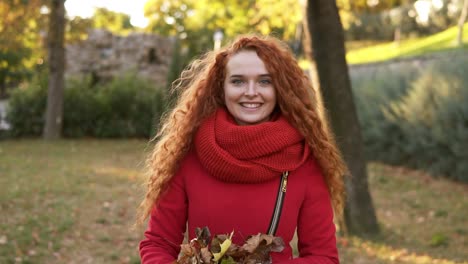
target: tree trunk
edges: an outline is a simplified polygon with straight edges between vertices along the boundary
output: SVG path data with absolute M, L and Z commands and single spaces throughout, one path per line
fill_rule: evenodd
M 463 44 L 463 31 L 464 23 L 465 23 L 468 12 L 468 0 L 464 0 L 463 8 L 459 19 L 458 25 L 457 44 L 460 48 Z
M 342 26 L 335 1 L 325 0 L 308 0 L 305 7 L 306 15 L 306 36 L 311 42 L 311 48 L 304 47 L 307 55 L 315 64 L 316 73 L 312 73 L 312 77 L 316 76 L 327 113 L 338 144 L 352 175 L 351 177 L 346 177 L 346 184 L 347 198 L 344 216 L 347 230 L 354 234 L 373 234 L 379 232 L 377 221 L 371 197 L 368 188 L 367 173 L 360 128 L 354 103 L 345 55 L 344 38 Z
M 61 137 L 61 133 L 63 122 L 63 101 L 65 56 L 64 43 L 65 21 L 65 9 L 64 4 L 65 0 L 51 0 L 50 3 L 49 30 L 48 35 L 48 48 L 49 70 L 49 79 L 47 104 L 46 117 L 43 135 L 44 139 L 57 139 Z

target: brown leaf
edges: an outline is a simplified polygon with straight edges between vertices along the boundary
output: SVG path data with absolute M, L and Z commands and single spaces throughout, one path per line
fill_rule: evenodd
M 203 262 L 203 263 L 207 263 L 207 264 L 211 263 L 212 255 L 208 248 L 207 247 L 203 247 L 202 249 L 201 247 L 201 258 Z
M 250 236 L 242 247 L 242 249 L 243 249 L 250 253 L 253 253 L 256 249 L 260 243 L 261 242 L 260 235 L 261 234 L 257 234 L 257 235 Z
M 198 227 L 196 228 L 195 233 L 198 241 L 200 241 L 202 247 L 205 247 L 209 245 L 211 238 L 211 234 L 208 228 L 206 226 L 201 229 Z
M 273 237 L 274 238 L 272 235 L 262 234 L 260 236 L 260 240 L 264 240 L 266 241 L 266 245 L 270 245 L 273 241 Z
M 258 234 L 250 237 L 242 247 L 245 250 L 249 253 L 244 260 L 245 263 L 271 263 L 270 252 L 281 252 L 284 248 L 284 241 L 279 237 L 275 237 L 271 235 L 263 234 Z
M 188 256 L 190 257 L 194 255 L 195 253 L 195 251 L 191 245 L 187 244 L 182 244 L 181 247 L 181 252 L 184 256 Z
M 226 253 L 226 255 L 232 255 L 239 251 L 240 247 L 237 245 L 233 243 L 232 243 L 228 249 Z
M 282 238 L 280 237 L 274 237 L 271 247 L 271 251 L 274 252 L 280 252 L 284 250 L 285 246 L 285 244 Z
M 256 263 L 266 263 L 270 262 L 271 258 L 270 257 L 270 246 L 266 245 L 266 241 L 265 240 L 261 240 L 254 252 L 253 251 L 250 257 L 249 255 L 249 259 L 254 259 L 258 262 Z

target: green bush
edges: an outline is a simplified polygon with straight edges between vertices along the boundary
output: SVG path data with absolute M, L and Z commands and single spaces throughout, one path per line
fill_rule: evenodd
M 153 120 L 154 112 L 153 114 L 154 94 L 159 94 L 151 84 L 130 74 L 114 80 L 98 88 L 97 97 L 103 107 L 97 120 L 95 134 L 98 137 L 149 137 L 154 123 Z
M 159 89 L 154 93 L 153 100 L 153 109 L 152 107 L 153 115 L 151 134 L 151 138 L 155 136 L 160 127 L 160 123 L 161 119 L 166 111 L 168 109 L 173 106 L 172 105 L 170 98 L 169 100 L 170 96 L 164 91 L 166 90 Z
M 156 88 L 148 81 L 139 78 L 134 74 L 129 74 L 115 79 L 108 83 L 92 86 L 89 79 L 79 80 L 67 80 L 64 95 L 64 111 L 63 136 L 68 137 L 149 137 L 153 135 L 162 114 L 166 109 L 164 89 Z M 15 137 L 32 136 L 40 136 L 43 129 L 47 95 L 47 79 L 40 81 L 35 81 L 23 89 L 17 89 L 11 96 L 7 113 L 7 119 L 12 127 L 10 134 Z
M 43 129 L 45 118 L 45 113 L 47 97 L 47 84 L 48 82 L 46 74 L 40 73 L 34 77 L 30 84 L 13 90 L 10 96 L 6 117 L 7 122 L 12 126 L 8 134 L 14 137 L 28 137 L 40 135 Z
M 420 71 L 415 69 L 404 68 L 399 71 L 388 71 L 377 73 L 373 76 L 357 75 L 352 76 L 354 93 L 365 144 L 367 156 L 371 159 L 426 170 L 434 175 L 439 175 L 468 183 L 468 116 L 468 75 L 468 59 L 457 58 L 449 61 L 439 62 Z
M 406 162 L 411 166 L 418 168 L 425 168 L 435 175 L 444 175 L 459 180 L 468 181 L 468 126 L 468 78 L 466 74 L 468 70 L 468 59 L 459 59 L 454 61 L 437 64 L 423 72 L 418 79 L 411 83 L 410 89 L 405 96 L 391 105 L 386 113 L 389 121 L 400 126 L 407 138 L 411 139 L 405 147 L 405 152 L 408 157 Z
M 103 106 L 96 96 L 97 90 L 92 88 L 88 79 L 82 80 L 76 80 L 72 79 L 72 80 L 67 81 L 67 87 L 64 93 L 64 114 L 63 135 L 66 137 L 75 137 L 94 136 L 95 134 L 96 120 L 100 113 Z
M 405 138 L 401 129 L 398 125 L 390 122 L 385 122 L 385 115 L 383 110 L 387 108 L 390 104 L 403 96 L 407 89 L 407 83 L 415 78 L 417 71 L 410 67 L 401 68 L 401 72 L 396 72 L 385 69 L 376 70 L 373 74 L 359 75 L 352 75 L 352 85 L 354 94 L 354 98 L 358 112 L 358 116 L 362 129 L 363 139 L 367 156 L 379 160 L 392 164 L 401 164 L 405 159 L 402 154 L 402 148 Z

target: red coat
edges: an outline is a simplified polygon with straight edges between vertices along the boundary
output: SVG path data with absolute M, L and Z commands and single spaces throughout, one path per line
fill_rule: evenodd
M 241 245 L 248 236 L 266 232 L 271 218 L 279 185 L 279 179 L 257 184 L 237 184 L 223 182 L 209 175 L 201 164 L 195 152 L 190 152 L 183 161 L 177 173 L 171 181 L 169 189 L 162 197 L 156 211 L 152 212 L 144 239 L 140 243 L 140 253 L 143 264 L 154 263 L 173 263 L 178 255 L 187 223 L 190 240 L 195 236 L 194 231 L 196 227 L 208 226 L 212 234 L 227 234 L 234 231 L 233 242 Z M 314 160 L 310 158 L 298 169 L 289 173 L 287 189 L 280 220 L 276 235 L 282 237 L 286 244 L 285 249 L 280 253 L 272 253 L 273 263 L 309 263 L 318 264 L 339 263 L 333 219 L 333 214 L 328 190 L 320 171 Z M 292 259 L 292 249 L 289 245 L 297 226 L 299 258 Z

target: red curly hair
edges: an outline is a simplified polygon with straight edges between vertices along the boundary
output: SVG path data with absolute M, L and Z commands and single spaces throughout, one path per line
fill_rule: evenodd
M 343 176 L 348 172 L 325 120 L 320 115 L 317 92 L 313 88 L 310 81 L 298 64 L 291 51 L 284 43 L 273 37 L 263 37 L 252 35 L 239 37 L 230 45 L 218 51 L 209 52 L 199 59 L 192 62 L 190 66 L 182 72 L 181 77 L 173 84 L 173 88 L 182 90 L 175 106 L 162 122 L 162 126 L 155 138 L 157 142 L 148 160 L 149 176 L 146 195 L 139 208 L 137 223 L 141 224 L 148 218 L 153 207 L 157 204 L 162 193 L 166 189 L 171 178 L 175 173 L 180 162 L 192 145 L 194 135 L 203 120 L 213 114 L 217 108 L 224 106 L 223 85 L 226 73 L 226 64 L 231 56 L 243 50 L 253 50 L 261 58 L 272 77 L 272 81 L 277 93 L 277 103 L 282 113 L 299 132 L 304 136 L 312 151 L 324 175 L 331 197 L 335 213 L 340 214 L 343 208 L 344 190 Z

